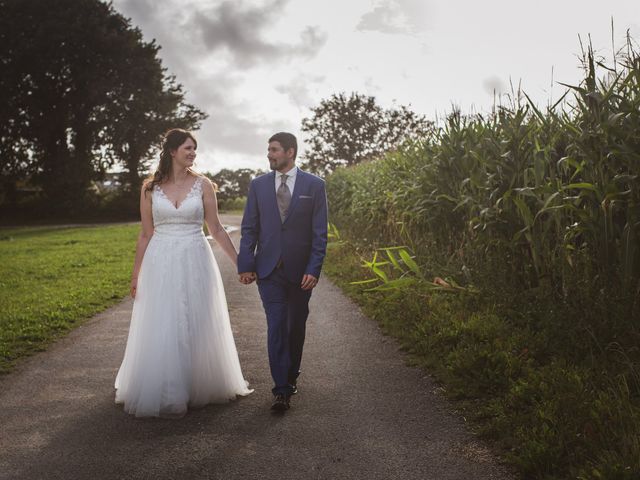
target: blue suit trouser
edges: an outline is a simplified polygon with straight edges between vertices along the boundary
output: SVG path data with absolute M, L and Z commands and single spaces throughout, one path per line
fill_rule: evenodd
M 271 374 L 275 385 L 272 391 L 275 395 L 279 394 L 290 395 L 293 390 L 292 385 L 299 375 L 306 328 L 306 322 L 309 311 L 308 305 L 312 290 L 302 290 L 299 283 L 293 283 L 285 277 L 282 266 L 275 269 L 269 276 L 258 280 L 258 287 L 267 319 L 268 337 L 268 352 Z

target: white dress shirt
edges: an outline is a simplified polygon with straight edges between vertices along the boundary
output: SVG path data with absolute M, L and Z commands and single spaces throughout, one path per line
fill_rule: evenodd
M 286 183 L 293 199 L 293 194 L 297 173 L 299 167 L 295 166 L 285 174 L 289 176 L 286 181 Z M 282 174 L 275 170 L 275 186 L 276 194 L 278 189 L 282 182 L 281 178 Z

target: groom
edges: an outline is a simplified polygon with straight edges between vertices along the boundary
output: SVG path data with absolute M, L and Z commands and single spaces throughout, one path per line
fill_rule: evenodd
M 274 384 L 272 410 L 282 412 L 288 409 L 291 395 L 297 393 L 297 383 L 305 335 L 305 325 L 309 311 L 308 304 L 313 289 L 317 284 L 326 250 L 327 238 L 327 204 L 324 180 L 298 169 L 295 165 L 297 150 L 296 136 L 281 131 L 269 139 L 268 158 L 272 172 L 256 178 L 251 182 L 241 227 L 241 240 L 238 258 L 238 271 L 241 283 L 248 284 L 256 280 L 267 319 L 269 364 Z

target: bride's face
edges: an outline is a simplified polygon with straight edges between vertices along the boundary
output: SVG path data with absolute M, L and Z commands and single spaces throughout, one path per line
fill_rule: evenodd
M 187 138 L 187 140 L 175 150 L 171 152 L 173 163 L 178 166 L 182 168 L 188 168 L 192 166 L 194 162 L 196 155 L 196 147 L 195 143 L 191 138 Z

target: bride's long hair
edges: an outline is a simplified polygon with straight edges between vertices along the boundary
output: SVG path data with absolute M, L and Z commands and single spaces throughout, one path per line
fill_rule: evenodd
M 160 159 L 157 169 L 146 184 L 145 193 L 154 189 L 155 185 L 159 185 L 168 179 L 171 169 L 172 163 L 171 150 L 176 150 L 188 139 L 192 139 L 197 149 L 197 141 L 191 132 L 180 128 L 174 128 L 169 130 L 164 134 Z M 193 175 L 199 176 L 200 175 L 191 168 L 187 170 Z

